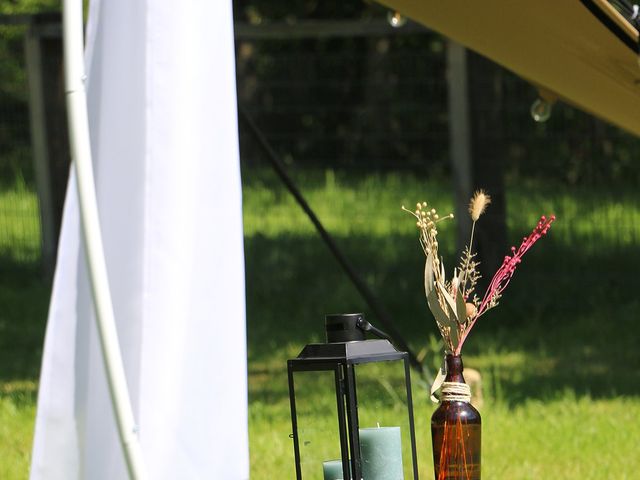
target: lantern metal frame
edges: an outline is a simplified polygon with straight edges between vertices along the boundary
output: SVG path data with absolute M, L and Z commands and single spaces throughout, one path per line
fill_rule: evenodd
M 404 374 L 411 445 L 413 476 L 414 480 L 418 480 L 417 455 L 411 386 L 409 357 L 407 352 L 400 352 L 386 339 L 378 340 L 359 340 L 343 342 L 310 344 L 304 348 L 297 358 L 288 360 L 288 377 L 296 472 L 296 480 L 303 480 L 302 476 L 294 380 L 294 372 L 330 371 L 334 372 L 341 456 L 343 472 L 352 472 L 351 478 L 362 478 L 362 463 L 360 451 L 359 434 L 358 402 L 356 388 L 356 378 L 355 367 L 360 364 L 401 360 L 404 366 Z

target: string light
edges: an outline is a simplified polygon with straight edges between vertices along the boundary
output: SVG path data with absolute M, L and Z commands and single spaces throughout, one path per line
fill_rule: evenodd
M 553 107 L 557 100 L 556 95 L 544 89 L 538 89 L 538 97 L 531 106 L 530 113 L 534 121 L 540 123 L 546 122 L 551 116 Z
M 400 28 L 406 24 L 407 23 L 407 19 L 397 11 L 389 11 L 387 14 L 387 19 L 390 25 L 395 28 Z

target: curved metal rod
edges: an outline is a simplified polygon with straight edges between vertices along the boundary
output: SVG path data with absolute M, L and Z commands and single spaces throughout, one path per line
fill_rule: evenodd
M 393 338 L 393 343 L 408 353 L 411 365 L 421 374 L 425 375 L 428 381 L 431 382 L 430 373 L 423 368 L 422 363 L 412 351 L 395 326 L 391 316 L 366 284 L 360 277 L 320 221 L 289 176 L 274 150 L 246 110 L 242 105 L 238 105 L 239 118 L 248 128 L 265 154 L 267 159 L 294 198 L 313 224 L 320 236 L 345 272 L 355 287 L 390 334 L 388 338 Z
M 97 324 L 112 404 L 130 478 L 136 480 L 142 480 L 147 478 L 125 374 L 118 338 L 109 286 L 99 221 L 90 144 L 86 94 L 84 83 L 85 74 L 83 46 L 83 0 L 63 0 L 63 28 L 65 77 L 71 157 L 75 171 L 80 209 L 81 222 Z

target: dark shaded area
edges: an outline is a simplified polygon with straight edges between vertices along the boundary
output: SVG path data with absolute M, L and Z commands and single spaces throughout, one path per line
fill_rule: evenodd
M 37 379 L 39 375 L 49 297 L 50 287 L 47 283 L 42 281 L 37 263 L 33 265 L 17 264 L 7 260 L 0 259 L 0 327 L 0 382 L 16 380 L 20 381 Z M 0 395 L 11 394 L 16 392 L 4 392 L 0 389 Z M 25 387 L 27 392 L 34 389 Z
M 42 37 L 41 42 L 43 65 L 43 84 L 46 114 L 47 142 L 47 147 L 49 158 L 49 166 L 50 170 L 55 233 L 60 231 L 62 216 L 70 165 L 70 156 L 64 88 L 64 76 L 62 50 L 62 37 Z
M 530 368 L 519 366 L 515 376 L 509 366 L 494 365 L 483 370 L 488 390 L 501 392 L 501 399 L 512 405 L 530 399 L 549 399 L 569 389 L 579 395 L 588 394 L 595 398 L 640 394 L 640 359 L 635 351 L 640 328 L 637 318 L 638 300 L 631 295 L 628 287 L 640 265 L 640 261 L 633 248 L 606 249 L 592 254 L 559 243 L 552 233 L 530 252 L 516 274 L 500 306 L 481 319 L 465 347 L 465 355 L 474 356 L 488 351 L 519 352 L 532 359 Z M 277 350 L 289 344 L 302 345 L 322 338 L 322 314 L 338 310 L 362 311 L 362 302 L 319 240 L 309 237 L 281 237 L 275 240 L 260 236 L 246 239 L 247 264 L 248 326 L 250 362 L 263 363 Z M 339 238 L 340 244 L 396 317 L 399 329 L 416 349 L 427 343 L 428 333 L 436 334 L 436 328 L 418 288 L 420 253 L 410 254 L 398 245 L 414 245 L 414 235 L 392 236 L 382 238 L 360 237 Z M 536 370 L 538 361 L 550 364 L 548 369 Z

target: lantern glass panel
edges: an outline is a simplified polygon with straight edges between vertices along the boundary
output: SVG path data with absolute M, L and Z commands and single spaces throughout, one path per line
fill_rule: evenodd
M 341 450 L 336 392 L 336 375 L 334 370 L 328 371 L 297 371 L 293 374 L 295 394 L 297 425 L 302 479 L 307 480 L 323 480 L 323 463 L 329 461 L 341 461 Z
M 389 361 L 358 364 L 355 369 L 355 380 L 357 395 L 361 453 L 364 478 L 396 480 L 414 480 L 411 436 L 404 360 Z M 377 473 L 367 475 L 373 471 Z

